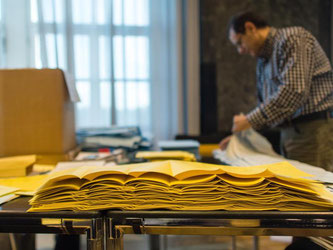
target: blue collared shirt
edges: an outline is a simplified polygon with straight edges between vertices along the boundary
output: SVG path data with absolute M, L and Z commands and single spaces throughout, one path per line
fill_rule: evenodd
M 265 127 L 273 127 L 278 125 L 289 119 L 293 119 L 303 115 L 328 109 L 333 107 L 333 72 L 328 58 L 316 39 L 313 35 L 303 28 L 299 27 L 293 27 L 278 29 L 271 27 L 267 38 L 261 50 L 257 60 L 257 86 L 259 101 L 258 106 L 247 115 L 248 120 L 254 129 L 259 129 Z

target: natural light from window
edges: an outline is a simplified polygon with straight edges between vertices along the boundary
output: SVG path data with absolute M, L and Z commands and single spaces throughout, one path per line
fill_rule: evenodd
M 150 65 L 150 41 L 149 32 L 150 19 L 149 0 L 45 0 L 41 1 L 31 0 L 31 22 L 33 33 L 34 53 L 33 58 L 35 67 L 39 68 L 44 67 L 54 68 L 58 67 L 75 74 L 76 86 L 82 101 L 76 105 L 77 127 L 103 127 L 112 125 L 127 126 L 131 125 L 140 126 L 143 131 L 151 130 L 151 107 L 150 94 L 151 88 Z

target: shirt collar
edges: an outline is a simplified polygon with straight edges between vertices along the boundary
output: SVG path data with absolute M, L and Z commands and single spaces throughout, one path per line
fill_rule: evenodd
M 271 56 L 273 49 L 274 38 L 277 30 L 275 28 L 271 27 L 267 37 L 261 49 L 260 50 L 258 57 L 264 59 L 269 59 Z

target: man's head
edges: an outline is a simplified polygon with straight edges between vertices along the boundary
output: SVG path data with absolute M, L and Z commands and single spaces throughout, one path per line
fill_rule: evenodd
M 229 39 L 237 48 L 238 52 L 241 54 L 249 54 L 254 57 L 257 57 L 264 42 L 267 37 L 269 31 L 269 27 L 266 21 L 259 16 L 251 12 L 243 12 L 234 16 L 230 20 L 227 28 Z

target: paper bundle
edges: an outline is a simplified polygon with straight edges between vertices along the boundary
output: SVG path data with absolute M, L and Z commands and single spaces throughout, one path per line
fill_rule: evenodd
M 294 160 L 284 158 L 284 157 L 278 154 L 274 151 L 272 146 L 268 140 L 253 129 L 250 129 L 233 134 L 229 143 L 226 150 L 218 150 L 220 149 L 214 151 L 214 158 L 229 165 L 238 166 L 250 166 L 256 164 L 270 164 L 283 161 L 287 161 L 294 166 L 299 169 L 313 175 L 311 178 L 328 184 L 333 184 L 333 172 L 327 171 L 325 169 Z
M 26 155 L 22 156 L 18 156 L 6 157 L 0 158 L 0 177 L 16 177 L 25 176 L 29 174 L 32 170 L 33 165 L 36 161 L 36 155 Z
M 171 151 L 166 150 L 168 151 L 145 151 L 137 152 L 136 154 L 136 158 L 142 158 L 146 159 L 150 161 L 158 161 L 173 160 L 192 161 L 196 161 L 196 158 L 194 154 L 184 151 L 177 151 L 169 150 Z
M 33 196 L 33 195 L 40 186 L 44 183 L 46 178 L 47 178 L 47 175 L 37 175 L 33 176 L 29 176 L 12 178 L 6 178 L 0 179 L 0 185 L 12 188 L 15 188 L 15 194 L 20 195 L 26 195 Z
M 333 209 L 333 195 L 320 183 L 307 178 L 308 174 L 297 169 L 287 162 L 283 162 L 266 165 L 247 167 L 237 167 L 181 161 L 163 161 L 158 162 L 111 166 L 103 166 L 97 167 L 89 166 L 57 172 L 50 176 L 30 201 L 31 206 L 30 211 L 85 210 L 120 209 L 127 210 L 161 209 L 180 210 L 276 210 L 287 211 L 326 210 Z
M 21 195 L 29 196 L 33 196 L 34 192 L 39 188 L 45 179 L 46 175 L 38 175 L 34 176 L 30 176 L 11 178 L 0 178 L 0 204 L 2 204 L 18 197 Z

